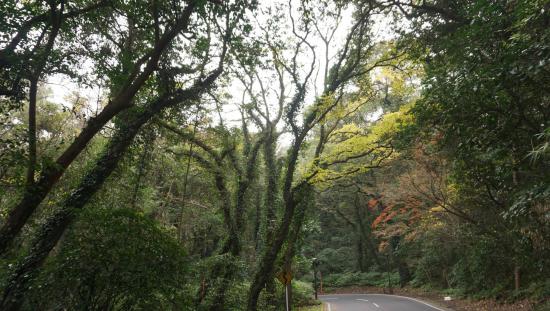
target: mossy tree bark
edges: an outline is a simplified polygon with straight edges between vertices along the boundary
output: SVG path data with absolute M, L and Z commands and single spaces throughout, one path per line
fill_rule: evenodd
M 113 118 L 121 112 L 133 106 L 134 97 L 157 68 L 159 60 L 175 37 L 188 27 L 191 15 L 194 11 L 196 6 L 195 2 L 190 2 L 176 21 L 173 27 L 167 28 L 163 34 L 156 43 L 153 49 L 146 54 L 144 66 L 135 66 L 120 90 L 98 115 L 90 119 L 86 125 L 75 139 L 56 160 L 54 165 L 45 168 L 41 173 L 36 183 L 26 189 L 22 198 L 15 207 L 11 209 L 5 221 L 0 229 L 0 254 L 4 254 L 8 249 L 10 245 L 39 205 L 50 192 L 54 186 L 74 160 L 81 153 L 96 134 Z
M 211 86 L 221 73 L 221 66 L 207 77 L 188 89 L 176 91 L 172 94 L 164 96 L 151 103 L 147 107 L 130 109 L 124 114 L 125 119 L 100 156 L 93 167 L 84 177 L 79 185 L 65 201 L 59 211 L 53 214 L 40 229 L 32 244 L 29 254 L 21 262 L 17 264 L 10 276 L 4 292 L 4 296 L 0 305 L 2 310 L 14 311 L 19 310 L 23 302 L 24 296 L 28 288 L 28 283 L 58 242 L 62 235 L 74 219 L 78 210 L 82 209 L 103 184 L 115 169 L 142 126 L 148 122 L 166 108 L 183 102 L 188 103 L 194 103 L 207 88 Z

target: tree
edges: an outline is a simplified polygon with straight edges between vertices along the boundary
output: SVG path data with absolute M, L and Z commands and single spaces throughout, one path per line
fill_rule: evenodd
M 38 234 L 31 248 L 30 254 L 14 269 L 4 293 L 3 304 L 7 310 L 17 310 L 21 305 L 23 296 L 26 289 L 26 276 L 42 265 L 50 251 L 57 243 L 66 229 L 74 218 L 75 211 L 84 207 L 89 200 L 97 191 L 113 171 L 124 153 L 141 127 L 153 117 L 168 107 L 184 102 L 189 104 L 199 100 L 202 93 L 213 84 L 217 77 L 221 74 L 227 49 L 227 41 L 230 37 L 232 29 L 241 18 L 240 10 L 246 9 L 241 3 L 237 3 L 232 7 L 227 5 L 227 12 L 215 13 L 213 19 L 217 18 L 217 13 L 225 17 L 226 27 L 222 36 L 224 41 L 218 64 L 207 76 L 201 77 L 186 89 L 177 89 L 161 94 L 144 107 L 130 110 L 126 116 L 125 122 L 119 124 L 120 128 L 107 145 L 103 153 L 98 159 L 95 166 L 86 174 L 77 188 L 65 201 L 60 210 L 49 219 Z M 231 9 L 236 10 L 233 17 Z M 205 53 L 208 60 L 209 53 Z
M 274 265 L 285 241 L 290 238 L 286 243 L 292 245 L 299 230 L 291 230 L 291 225 L 295 222 L 297 228 L 301 228 L 301 218 L 294 215 L 301 215 L 304 211 L 299 209 L 309 206 L 301 200 L 311 197 L 307 195 L 310 180 L 321 171 L 315 168 L 303 176 L 299 176 L 296 171 L 301 150 L 309 133 L 313 128 L 322 123 L 326 116 L 338 106 L 344 95 L 343 88 L 357 79 L 368 74 L 374 68 L 386 65 L 397 56 L 393 55 L 377 59 L 372 63 L 367 63 L 374 50 L 374 45 L 369 40 L 370 7 L 357 7 L 353 24 L 334 62 L 325 64 L 329 68 L 323 89 L 312 105 L 305 110 L 302 122 L 298 122 L 299 114 L 306 98 L 307 87 L 313 83 L 312 75 L 315 70 L 316 56 L 314 47 L 308 42 L 308 38 L 313 31 L 312 18 L 306 15 L 296 22 L 292 16 L 292 3 L 290 3 L 289 12 L 291 19 L 290 28 L 297 41 L 294 51 L 287 60 L 282 54 L 275 54 L 276 60 L 280 62 L 285 72 L 289 75 L 293 85 L 293 95 L 290 100 L 285 106 L 285 120 L 292 136 L 292 142 L 289 148 L 282 174 L 281 188 L 283 212 L 272 241 L 268 245 L 259 264 L 250 287 L 247 310 L 256 310 L 257 303 L 260 292 L 273 273 Z M 305 73 L 301 73 L 298 68 L 297 58 L 300 53 L 308 53 L 312 61 L 306 68 Z M 319 141 L 316 151 L 316 158 L 321 155 L 326 138 L 322 137 Z M 269 42 L 272 50 L 277 51 L 276 46 Z M 302 6 L 301 10 L 308 11 L 308 6 Z M 290 231 L 294 232 L 293 236 L 289 237 Z
M 4 254 L 8 247 L 41 202 L 52 189 L 64 172 L 87 145 L 92 138 L 114 117 L 122 111 L 135 105 L 135 97 L 156 70 L 162 57 L 168 49 L 174 39 L 187 29 L 191 22 L 191 16 L 198 4 L 192 1 L 188 3 L 182 8 L 176 8 L 174 12 L 167 3 L 161 20 L 158 15 L 160 8 L 156 8 L 153 15 L 154 24 L 148 29 L 142 30 L 157 34 L 153 37 L 143 36 L 144 42 L 134 42 L 134 34 L 135 28 L 129 26 L 127 35 L 120 38 L 115 38 L 113 44 L 119 48 L 118 62 L 122 70 L 98 67 L 100 73 L 106 73 L 111 83 L 110 88 L 112 93 L 107 104 L 100 113 L 90 119 L 86 125 L 75 139 L 58 157 L 53 164 L 43 169 L 37 181 L 31 183 L 30 173 L 28 178 L 29 182 L 20 201 L 10 212 L 6 220 L 0 229 L 0 252 Z M 116 19 L 118 12 L 129 13 L 118 17 L 127 19 L 129 24 L 138 23 L 142 20 L 149 18 L 148 14 L 144 16 L 133 16 L 131 11 L 120 10 L 113 10 L 102 16 L 106 19 Z M 34 126 L 31 120 L 29 133 L 31 137 L 30 141 L 31 155 L 29 162 L 29 173 L 34 171 Z M 104 59 L 103 55 L 111 56 L 111 53 L 92 54 L 91 58 L 101 64 L 110 58 Z M 108 42 L 114 39 L 107 33 L 96 33 L 104 38 Z M 36 91 L 33 87 L 32 92 L 31 97 L 35 97 Z M 107 44 L 106 49 L 114 48 Z M 29 112 L 34 115 L 32 107 Z M 161 33 L 161 25 L 165 28 Z M 52 13 L 57 11 L 52 7 Z M 151 48 L 147 47 L 150 42 Z
M 548 163 L 544 161 L 531 161 L 528 156 L 533 147 L 542 143 L 539 135 L 547 128 L 548 112 L 547 88 L 544 83 L 548 78 L 546 59 L 547 48 L 542 48 L 532 55 L 529 51 L 539 44 L 532 41 L 535 36 L 546 40 L 548 19 L 544 13 L 546 4 L 542 2 L 521 1 L 513 3 L 485 3 L 473 1 L 453 8 L 456 14 L 470 23 L 456 25 L 450 30 L 438 27 L 437 21 L 422 36 L 422 40 L 431 51 L 424 52 L 426 77 L 423 98 L 416 107 L 416 116 L 428 135 L 440 135 L 439 146 L 449 154 L 452 162 L 452 177 L 458 185 L 458 196 L 476 198 L 476 218 L 488 220 L 482 211 L 488 208 L 499 216 L 483 226 L 492 226 L 506 237 L 506 243 L 517 256 L 517 267 L 521 266 L 523 253 L 532 246 L 525 232 L 531 232 L 535 235 L 543 234 L 545 225 L 540 221 L 541 215 L 534 205 L 525 205 L 526 195 L 540 192 L 540 184 L 548 180 L 547 169 Z M 519 286 L 519 277 L 516 272 L 516 291 Z

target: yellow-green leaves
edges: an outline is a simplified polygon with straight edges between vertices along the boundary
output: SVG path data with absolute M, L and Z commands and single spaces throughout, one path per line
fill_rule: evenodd
M 353 122 L 345 124 L 334 130 L 329 134 L 326 146 L 322 155 L 310 162 L 307 171 L 306 176 L 315 176 L 311 178 L 312 182 L 321 184 L 344 177 L 367 171 L 372 168 L 382 165 L 387 161 L 395 157 L 398 153 L 393 149 L 392 140 L 397 133 L 405 126 L 410 124 L 414 121 L 410 111 L 413 104 L 409 104 L 402 107 L 399 111 L 386 114 L 378 121 L 369 126 L 365 127 Z

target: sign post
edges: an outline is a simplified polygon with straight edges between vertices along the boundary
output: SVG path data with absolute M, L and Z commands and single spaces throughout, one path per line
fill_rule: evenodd
M 284 285 L 285 285 L 285 303 L 286 311 L 291 311 L 291 285 L 292 275 L 290 271 L 291 270 L 281 270 L 283 271 L 279 272 L 276 276 L 279 281 Z
M 291 297 L 290 299 L 291 291 L 291 284 L 289 283 L 290 284 L 286 284 L 285 289 L 285 297 L 286 311 L 290 311 L 291 309 L 291 302 L 290 304 Z
M 312 261 L 313 270 L 314 276 L 314 282 L 315 300 L 319 299 L 318 298 L 318 293 L 317 276 L 317 272 L 318 262 L 317 258 L 313 258 Z

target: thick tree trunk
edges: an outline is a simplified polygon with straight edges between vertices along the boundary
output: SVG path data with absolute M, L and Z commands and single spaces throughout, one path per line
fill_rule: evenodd
M 255 210 L 255 222 L 253 235 L 253 239 L 255 242 L 255 255 L 256 257 L 260 249 L 260 230 L 262 215 L 262 200 L 261 191 L 257 191 L 256 195 Z
M 278 187 L 277 181 L 278 177 L 275 152 L 275 141 L 273 129 L 269 123 L 268 123 L 265 130 L 266 134 L 265 142 L 263 144 L 263 150 L 265 166 L 265 173 L 266 179 L 265 190 L 266 188 L 264 205 L 265 209 L 265 222 L 264 253 L 269 247 L 270 243 L 273 239 L 275 234 L 276 212 L 277 205 Z M 265 278 L 265 280 L 262 285 L 265 285 L 267 292 L 267 304 L 272 306 L 277 302 L 275 282 L 274 281 L 273 270 Z
M 365 254 L 365 244 L 364 246 L 365 241 L 368 237 L 365 231 L 363 219 L 364 215 L 361 211 L 361 207 L 358 203 L 358 197 L 356 197 L 354 201 L 354 213 L 357 220 L 357 225 L 354 225 L 354 229 L 356 229 L 357 241 L 358 263 L 358 267 L 361 272 L 366 272 L 367 268 Z
M 235 219 L 235 224 L 240 235 L 245 231 L 244 225 L 245 227 L 244 219 L 247 206 L 247 200 L 246 200 L 249 189 L 257 174 L 256 167 L 259 150 L 263 142 L 263 138 L 260 138 L 254 145 L 245 147 L 246 150 L 244 154 L 246 161 L 244 172 L 239 170 L 239 176 L 238 187 L 236 195 L 236 203 L 234 211 Z
M 282 266 L 291 272 L 292 262 L 296 252 L 298 239 L 299 239 L 302 227 L 308 207 L 314 203 L 313 191 L 307 184 L 298 193 L 296 212 L 292 222 L 292 224 L 286 244 L 286 247 L 284 253 Z M 290 282 L 286 288 L 290 304 L 292 303 L 292 287 Z M 289 309 L 291 309 L 292 305 L 289 305 Z
M 278 180 L 277 168 L 275 156 L 275 142 L 273 128 L 268 124 L 266 129 L 267 135 L 264 145 L 264 158 L 265 164 L 266 186 L 265 202 L 266 214 L 266 241 L 271 241 L 274 235 L 276 218 L 275 213 L 277 203 L 278 189 L 277 178 Z
M 267 248 L 260 262 L 249 289 L 249 294 L 247 306 L 247 311 L 253 311 L 257 310 L 257 305 L 259 296 L 266 283 L 273 278 L 274 268 L 274 264 L 283 244 L 287 237 L 295 206 L 294 202 L 290 202 L 286 206 L 286 210 L 279 228 L 272 242 L 267 245 Z
M 366 243 L 367 249 L 375 263 L 379 266 L 381 265 L 381 261 L 380 261 L 376 247 L 374 246 L 372 234 L 369 226 L 365 224 L 364 219 L 363 221 L 364 216 L 361 212 L 361 207 L 356 200 L 354 206 L 355 214 L 357 218 L 358 227 L 360 238 L 362 242 Z
M 307 131 L 305 131 L 296 137 L 288 158 L 287 167 L 284 180 L 283 189 L 284 212 L 279 226 L 273 238 L 269 240 L 264 253 L 253 278 L 249 290 L 247 305 L 247 311 L 256 311 L 259 296 L 264 286 L 269 280 L 273 278 L 274 268 L 274 264 L 285 240 L 287 239 L 291 223 L 294 216 L 296 205 L 294 197 L 294 193 L 302 184 L 297 185 L 293 188 L 294 175 L 299 154 L 302 143 L 306 137 Z M 301 97 L 295 97 L 298 99 Z

